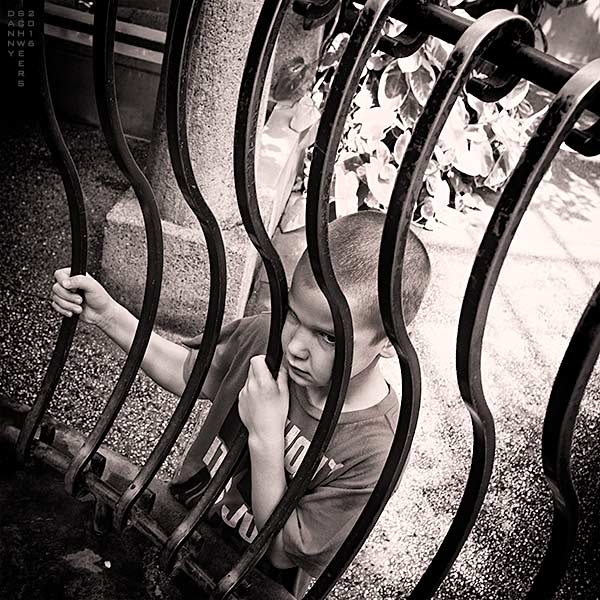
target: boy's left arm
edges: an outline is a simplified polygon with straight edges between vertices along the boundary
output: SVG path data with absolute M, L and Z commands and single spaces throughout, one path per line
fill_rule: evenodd
M 284 465 L 285 438 L 284 433 L 289 407 L 289 394 L 287 380 L 287 371 L 282 366 L 275 381 L 266 365 L 264 354 L 251 358 L 247 381 L 239 396 L 238 410 L 242 421 L 248 430 L 248 442 L 251 465 L 252 508 L 256 525 L 260 531 L 287 489 Z M 283 532 L 279 532 L 271 544 L 268 553 L 268 557 L 274 566 L 282 569 L 294 566 L 283 550 Z

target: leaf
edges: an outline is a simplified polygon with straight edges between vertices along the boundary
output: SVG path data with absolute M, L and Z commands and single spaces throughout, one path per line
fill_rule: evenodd
M 395 123 L 396 116 L 394 111 L 384 107 L 373 107 L 368 109 L 360 109 L 360 119 L 357 117 L 361 124 L 360 136 L 366 140 L 381 140 L 384 136 L 384 131 Z
M 358 199 L 357 194 L 359 181 L 355 173 L 351 171 L 346 172 L 341 165 L 337 165 L 334 170 L 334 199 L 336 203 L 336 212 L 338 216 L 341 216 L 358 211 Z
M 501 99 L 499 101 L 500 105 L 507 110 L 517 107 L 526 97 L 529 90 L 529 81 L 525 79 L 521 79 L 520 81 L 511 92 Z
M 353 103 L 360 108 L 370 108 L 373 104 L 373 97 L 370 91 L 367 86 L 361 86 L 359 92 L 355 95 L 353 99 Z
M 390 163 L 382 167 L 378 161 L 365 164 L 366 177 L 368 186 L 370 191 L 375 197 L 380 204 L 387 208 L 395 180 L 396 170 Z
M 483 201 L 482 196 L 475 192 L 470 192 L 461 195 L 462 201 L 465 207 L 472 209 L 480 210 L 484 202 Z
M 434 149 L 434 155 L 438 163 L 441 170 L 447 170 L 455 162 L 456 158 L 456 152 L 454 147 L 443 148 L 438 144 Z
M 435 75 L 430 66 L 425 63 L 419 70 L 406 74 L 412 91 L 416 99 L 422 107 L 425 105 L 434 86 L 435 82 Z
M 328 69 L 337 65 L 347 45 L 350 35 L 347 33 L 339 33 L 330 43 L 325 51 L 321 60 L 320 61 L 318 69 L 320 71 Z
M 280 102 L 288 100 L 295 100 L 303 94 L 307 80 L 308 70 L 308 66 L 304 61 L 302 57 L 297 56 L 281 67 L 274 78 L 275 84 L 272 86 L 271 97 L 275 102 Z
M 432 66 L 436 67 L 439 71 L 442 71 L 453 48 L 452 45 L 431 36 L 425 46 L 425 51 L 431 62 Z
M 375 150 L 375 154 L 377 159 L 380 163 L 385 164 L 389 163 L 391 156 L 390 150 L 388 148 L 383 142 L 378 142 Z
M 398 110 L 398 115 L 404 129 L 412 129 L 421 113 L 422 108 L 412 94 L 409 94 Z
M 450 188 L 447 182 L 443 180 L 438 170 L 436 172 L 426 178 L 425 184 L 426 182 L 427 189 L 431 196 L 434 209 L 436 212 L 442 208 L 448 206 L 450 199 Z
M 394 145 L 393 153 L 394 159 L 399 167 L 401 164 L 407 147 L 410 140 L 411 134 L 410 130 L 407 130 L 400 134 L 396 141 Z
M 377 96 L 378 102 L 381 107 L 395 109 L 403 104 L 408 94 L 409 90 L 405 75 L 400 69 L 396 61 L 389 64 L 382 73 L 377 92 Z
M 310 96 L 304 96 L 293 107 L 294 114 L 290 121 L 290 128 L 299 133 L 304 131 L 319 121 L 321 114 Z
M 393 57 L 380 51 L 375 51 L 370 57 L 367 62 L 367 68 L 374 71 L 380 71 L 384 69 L 388 64 L 394 60 Z
M 510 166 L 508 160 L 507 152 L 505 152 L 497 160 L 484 182 L 485 185 L 491 189 L 497 191 L 506 181 L 510 173 Z
M 404 73 L 411 73 L 417 71 L 421 66 L 423 61 L 423 57 L 422 53 L 417 51 L 410 55 L 406 57 L 401 57 L 396 59 L 396 62 L 400 70 Z
M 389 17 L 384 24 L 383 29 L 383 34 L 390 37 L 394 38 L 398 36 L 406 29 L 407 25 L 401 22 L 396 19 Z
M 468 140 L 467 148 L 462 147 L 456 154 L 456 159 L 453 166 L 458 170 L 467 175 L 476 176 L 488 176 L 494 165 L 494 159 L 491 145 L 486 137 L 480 141 Z
M 451 110 L 451 111 L 439 137 L 439 145 L 445 149 L 454 148 L 457 153 L 466 146 L 466 141 L 465 130 L 469 120 L 469 116 L 462 98 L 458 98 Z

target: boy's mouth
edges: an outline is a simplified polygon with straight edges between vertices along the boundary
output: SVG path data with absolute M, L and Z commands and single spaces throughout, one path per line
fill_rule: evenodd
M 294 373 L 304 378 L 310 377 L 310 373 L 309 372 L 298 367 L 289 362 L 289 359 L 286 359 L 287 364 L 288 366 L 288 370 L 290 370 Z

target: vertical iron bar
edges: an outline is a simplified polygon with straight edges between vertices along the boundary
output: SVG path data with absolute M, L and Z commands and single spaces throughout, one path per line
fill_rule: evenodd
M 468 283 L 461 311 L 457 344 L 457 368 L 461 390 L 466 389 L 471 385 L 481 388 L 479 365 L 483 332 L 492 295 L 504 260 L 517 229 L 535 191 L 547 169 L 584 109 L 597 98 L 600 91 L 600 60 L 596 60 L 580 70 L 568 81 L 553 101 L 509 179 L 489 223 L 479 248 Z M 598 299 L 597 289 L 574 334 L 554 384 L 544 425 L 543 452 L 545 474 L 554 497 L 555 514 L 552 537 L 544 560 L 528 596 L 532 598 L 550 597 L 555 590 L 565 569 L 574 542 L 577 525 L 577 500 L 570 476 L 569 464 L 572 434 L 575 418 L 584 388 L 600 349 Z M 468 353 L 458 350 L 469 348 Z
M 201 2 L 195 2 L 190 6 L 181 6 L 180 0 L 173 0 L 170 10 L 169 29 L 166 51 L 167 105 L 166 109 L 167 123 L 168 147 L 176 178 L 183 195 L 202 227 L 206 242 L 210 269 L 210 294 L 203 336 L 191 374 L 177 407 L 157 445 L 134 480 L 118 501 L 113 518 L 117 529 L 123 529 L 133 504 L 147 487 L 168 454 L 189 416 L 208 373 L 217 344 L 225 307 L 226 287 L 226 259 L 222 236 L 216 219 L 202 196 L 195 178 L 189 153 L 189 145 L 187 137 L 187 88 L 193 28 L 197 24 Z
M 284 15 L 291 0 L 267 0 L 263 5 L 256 25 L 242 79 L 236 117 L 234 144 L 234 176 L 239 209 L 246 232 L 262 258 L 268 277 L 271 301 L 271 312 L 269 336 L 265 360 L 271 374 L 276 378 L 282 359 L 281 337 L 287 306 L 287 279 L 280 259 L 271 242 L 260 215 L 255 177 L 256 141 L 261 102 L 268 70 Z M 233 437 L 234 441 L 221 465 L 210 481 L 197 503 L 168 539 L 163 550 L 161 559 L 163 568 L 168 571 L 172 569 L 179 550 L 219 495 L 247 449 L 247 431 L 237 417 L 237 402 L 232 409 L 236 414 L 236 430 Z
M 41 124 L 48 147 L 60 173 L 66 196 L 68 206 L 71 232 L 71 275 L 85 274 L 87 259 L 87 227 L 83 192 L 76 167 L 62 135 L 55 113 L 48 78 L 45 53 L 44 24 L 44 4 L 42 0 L 29 0 L 28 5 L 34 9 L 36 81 L 38 88 L 37 93 Z M 20 432 L 16 447 L 16 460 L 19 465 L 23 465 L 28 457 L 35 434 L 50 403 L 66 362 L 74 337 L 78 321 L 78 314 L 71 317 L 63 318 L 55 347 L 41 385 L 33 405 Z
M 330 186 L 337 146 L 328 146 L 329 139 L 323 139 L 323 124 L 321 124 L 314 148 L 307 193 L 306 220 L 306 230 L 308 253 L 314 276 L 330 307 L 336 340 L 332 379 L 323 412 L 307 452 L 297 472 L 280 501 L 252 544 L 247 549 L 232 570 L 219 581 L 218 587 L 212 598 L 223 598 L 232 591 L 239 582 L 258 561 L 268 548 L 268 544 L 282 527 L 305 492 L 316 469 L 320 458 L 334 431 L 342 406 L 349 380 L 352 361 L 353 337 L 352 318 L 348 304 L 336 280 L 330 258 L 328 239 L 328 219 Z M 245 73 L 250 80 L 256 81 L 254 74 L 258 52 L 251 46 Z M 243 90 L 238 107 L 238 116 L 243 124 L 250 105 Z M 260 36 L 261 30 L 258 26 L 253 40 L 259 48 L 263 43 Z M 288 2 L 282 2 L 280 7 L 285 8 Z
M 529 26 L 526 20 L 505 10 L 498 10 L 486 14 L 470 26 L 458 41 L 435 85 L 424 110 L 416 125 L 395 181 L 392 196 L 399 207 L 403 207 L 401 214 L 397 216 L 400 229 L 406 228 L 421 188 L 425 171 L 440 133 L 461 90 L 487 49 L 510 34 Z M 486 491 L 493 462 L 494 440 L 494 426 L 482 394 L 476 389 L 473 397 L 469 388 L 463 397 L 472 416 L 474 436 L 474 457 L 467 485 L 459 511 L 442 545 L 412 594 L 410 598 L 428 598 L 432 596 L 457 556 L 476 518 Z M 391 222 L 385 234 L 391 237 Z M 402 251 L 402 239 L 397 240 Z
M 544 423 L 542 446 L 544 473 L 552 493 L 554 510 L 551 536 L 542 562 L 527 596 L 531 599 L 552 597 L 557 590 L 559 583 L 567 568 L 570 556 L 575 546 L 579 517 L 579 502 L 572 479 L 570 466 L 572 437 L 582 397 L 600 351 L 600 285 L 598 285 L 589 301 L 572 337 L 556 377 L 551 393 Z
M 412 204 L 402 203 L 399 195 L 392 194 L 380 247 L 379 270 L 379 302 L 385 330 L 398 355 L 402 374 L 402 401 L 397 429 L 384 466 L 376 485 L 357 521 L 332 560 L 305 596 L 305 600 L 315 600 L 325 598 L 361 547 L 377 520 L 392 493 L 405 465 L 416 427 L 420 402 L 420 370 L 418 358 L 406 331 L 402 306 L 402 280 L 396 275 L 403 260 L 412 211 Z M 351 102 L 365 64 L 379 41 L 383 25 L 391 13 L 403 0 L 384 2 L 373 0 L 366 3 L 352 32 L 334 78 L 323 112 L 315 148 L 326 148 L 327 166 L 318 163 L 317 168 L 330 175 Z
M 146 232 L 147 250 L 147 260 L 146 281 L 140 317 L 128 356 L 107 404 L 90 435 L 73 460 L 65 476 L 65 487 L 70 494 L 76 494 L 78 482 L 84 470 L 114 422 L 139 369 L 149 341 L 157 311 L 162 277 L 163 250 L 161 222 L 153 191 L 131 153 L 124 135 L 116 98 L 114 63 L 114 41 L 117 10 L 117 0 L 99 0 L 96 5 L 94 20 L 93 53 L 93 67 L 96 98 L 100 122 L 109 147 L 117 164 L 130 183 L 140 203 Z
M 507 183 L 482 239 L 466 289 L 460 316 L 457 343 L 457 371 L 461 392 L 465 398 L 470 394 L 476 402 L 482 395 L 480 364 L 483 333 L 491 300 L 499 274 L 513 238 L 532 197 L 544 174 L 581 113 L 600 88 L 600 61 L 595 61 L 574 75 L 556 97 L 525 150 Z M 449 532 L 447 537 L 460 537 L 460 526 L 457 514 Z M 485 429 L 485 418 L 491 419 L 491 415 L 479 414 L 478 426 Z M 531 598 L 548 597 L 532 594 Z M 471 413 L 475 423 L 476 415 Z

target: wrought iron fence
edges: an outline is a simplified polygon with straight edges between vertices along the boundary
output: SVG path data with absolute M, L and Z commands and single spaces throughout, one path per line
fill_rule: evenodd
M 117 0 L 101 0 L 95 5 L 93 65 L 98 110 L 102 129 L 117 165 L 130 182 L 142 208 L 147 239 L 146 285 L 140 321 L 131 350 L 113 391 L 91 434 L 72 455 L 53 446 L 56 432 L 44 420 L 75 334 L 77 318 L 64 319 L 43 383 L 31 410 L 13 432 L 17 462 L 23 466 L 32 454 L 65 473 L 65 486 L 72 495 L 91 492 L 112 522 L 104 524 L 121 531 L 129 522 L 162 548 L 162 565 L 167 571 L 179 564 L 216 598 L 222 598 L 238 589 L 304 494 L 336 426 L 350 375 L 353 334 L 348 304 L 334 276 L 328 249 L 329 194 L 337 148 L 360 75 L 372 51 L 381 46 L 398 57 L 413 54 L 430 34 L 455 45 L 417 123 L 396 178 L 384 228 L 379 259 L 380 310 L 387 333 L 396 350 L 402 374 L 402 401 L 397 431 L 381 476 L 361 515 L 337 554 L 304 597 L 313 600 L 326 597 L 368 536 L 398 482 L 410 450 L 418 418 L 421 389 L 419 360 L 406 331 L 403 313 L 401 269 L 411 217 L 435 143 L 463 86 L 483 101 L 495 101 L 509 93 L 522 77 L 554 93 L 548 110 L 507 183 L 480 244 L 463 301 L 456 343 L 456 367 L 461 395 L 473 423 L 473 449 L 471 467 L 459 507 L 442 543 L 409 598 L 431 598 L 453 565 L 478 516 L 486 494 L 494 462 L 495 428 L 481 384 L 481 348 L 491 299 L 508 249 L 532 196 L 563 142 L 587 157 L 600 153 L 599 122 L 586 130 L 573 129 L 584 109 L 600 115 L 600 59 L 578 70 L 533 48 L 533 25 L 525 17 L 504 9 L 492 10 L 472 22 L 432 3 L 412 0 L 369 0 L 359 11 L 347 3 L 302 1 L 292 3 L 311 25 L 325 21 L 344 8 L 352 12 L 350 38 L 335 74 L 319 125 L 308 186 L 306 222 L 308 252 L 314 276 L 331 309 L 336 341 L 333 378 L 321 420 L 304 460 L 272 516 L 230 571 L 217 580 L 208 575 L 189 546 L 201 522 L 245 452 L 247 437 L 233 404 L 230 409 L 237 424 L 236 441 L 195 507 L 169 530 L 156 519 L 150 484 L 187 421 L 208 372 L 222 324 L 226 287 L 225 253 L 219 227 L 193 176 L 186 135 L 187 114 L 186 93 L 191 44 L 202 2 L 173 0 L 170 12 L 163 74 L 167 81 L 167 127 L 170 156 L 180 191 L 199 221 L 206 240 L 210 265 L 210 298 L 202 344 L 186 388 L 162 436 L 138 473 L 119 488 L 102 478 L 105 461 L 98 451 L 124 402 L 141 363 L 154 324 L 161 286 L 162 256 L 161 224 L 152 189 L 129 151 L 121 125 L 114 84 L 113 61 Z M 555 592 L 567 566 L 578 524 L 578 504 L 569 466 L 575 415 L 600 349 L 600 286 L 593 293 L 569 344 L 550 396 L 543 431 L 543 467 L 554 498 L 554 518 L 550 542 L 527 598 L 548 598 Z M 266 365 L 276 374 L 282 358 L 280 337 L 287 307 L 286 276 L 259 215 L 254 168 L 259 109 L 270 61 L 289 0 L 265 0 L 259 17 L 243 75 L 236 120 L 234 158 L 236 191 L 244 227 L 267 267 L 272 307 Z M 86 272 L 87 241 L 85 211 L 79 178 L 55 117 L 45 67 L 42 18 L 36 20 L 39 103 L 49 147 L 61 171 L 71 218 L 73 274 Z M 390 15 L 410 25 L 396 40 L 382 37 L 382 26 Z M 498 67 L 486 80 L 472 78 L 473 70 L 485 60 Z M 24 7 L 42 16 L 43 0 L 30 0 Z

